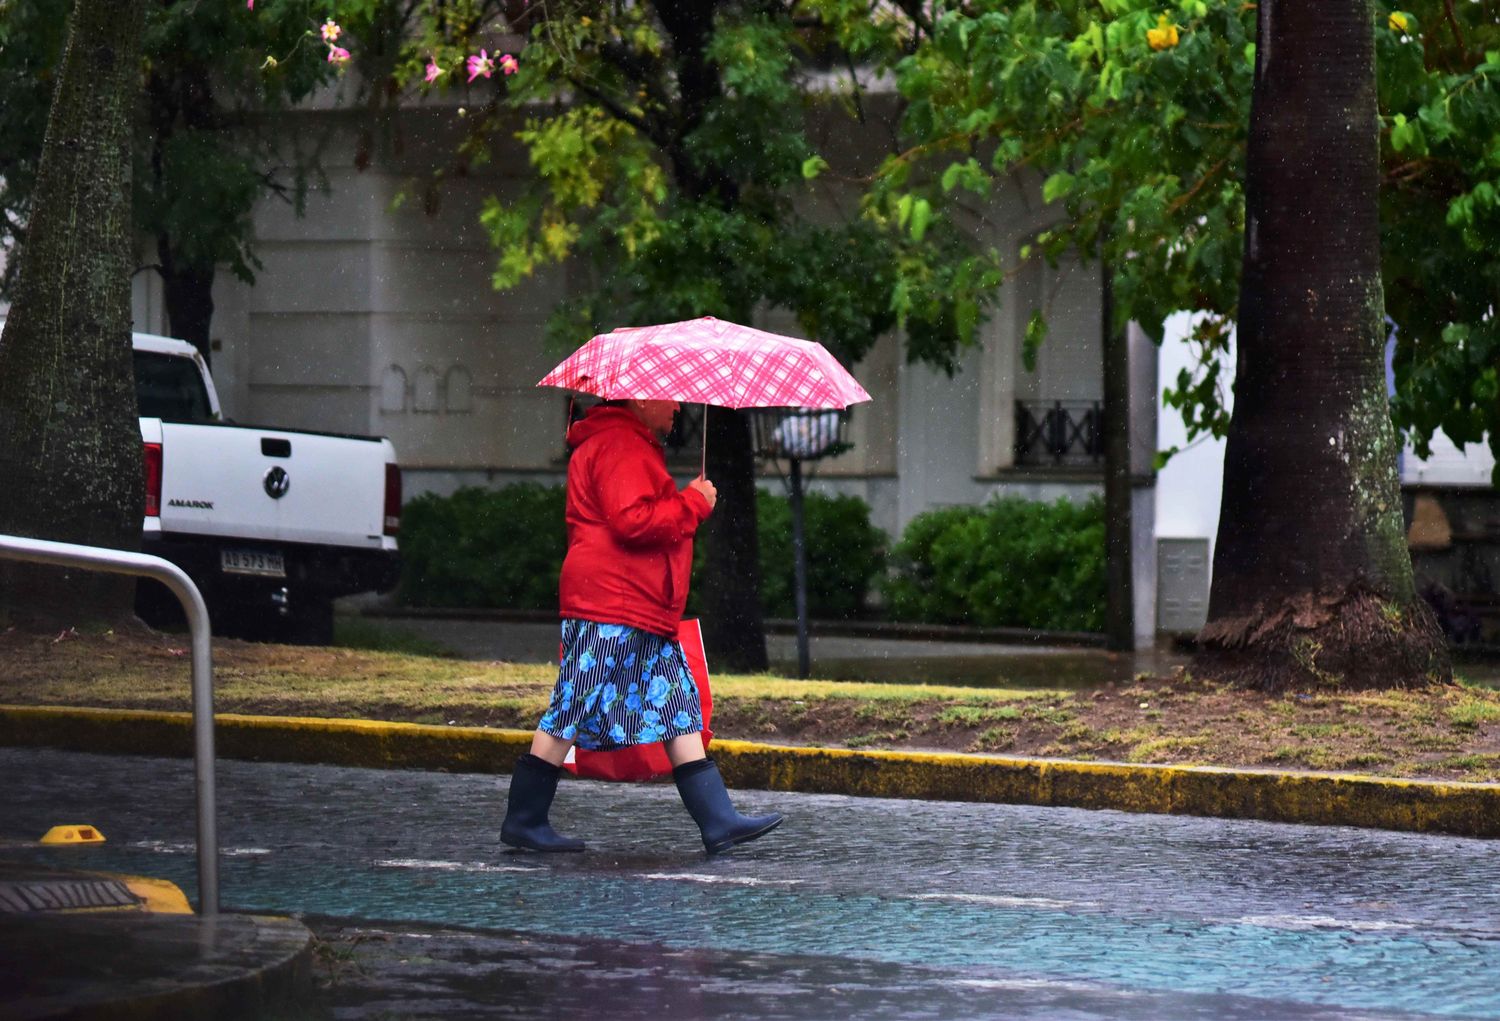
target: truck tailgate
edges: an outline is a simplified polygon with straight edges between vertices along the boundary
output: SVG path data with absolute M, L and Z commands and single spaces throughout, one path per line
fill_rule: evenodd
M 162 531 L 273 541 L 379 548 L 383 543 L 385 464 L 395 457 L 389 441 L 219 424 L 162 423 L 163 456 L 160 519 Z

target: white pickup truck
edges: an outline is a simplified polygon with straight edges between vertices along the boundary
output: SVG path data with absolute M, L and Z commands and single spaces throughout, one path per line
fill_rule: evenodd
M 333 598 L 365 591 L 388 591 L 398 579 L 397 535 L 401 503 L 401 479 L 393 445 L 386 439 L 239 425 L 224 421 L 208 367 L 191 343 L 136 332 L 133 336 L 134 366 L 145 460 L 146 506 L 142 549 L 181 566 L 205 594 L 215 633 L 305 643 L 327 643 L 332 636 Z M 141 582 L 136 609 L 148 622 L 159 625 L 181 617 L 175 601 L 157 582 Z

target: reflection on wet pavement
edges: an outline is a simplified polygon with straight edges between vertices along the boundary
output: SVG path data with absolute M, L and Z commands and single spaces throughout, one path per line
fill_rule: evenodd
M 723 856 L 707 859 L 672 787 L 565 783 L 553 815 L 560 830 L 588 838 L 589 853 L 556 858 L 504 852 L 495 840 L 506 778 L 227 762 L 219 764 L 225 904 L 235 908 L 310 913 L 336 938 L 356 919 L 385 919 L 355 953 L 417 955 L 422 967 L 392 990 L 401 969 L 373 966 L 344 985 L 343 1018 L 379 1017 L 377 1005 L 426 989 L 437 997 L 430 1016 L 549 1015 L 561 1004 L 608 1004 L 611 1014 L 641 1018 L 673 1003 L 735 1017 L 1500 1017 L 1500 890 L 1490 883 L 1493 843 L 1372 831 L 1008 806 L 737 792 L 745 811 L 783 810 L 790 819 L 776 834 Z M 63 815 L 100 826 L 112 841 L 101 848 L 70 848 L 69 864 L 159 874 L 192 889 L 191 764 L 180 761 L 5 749 L 4 838 L 33 836 Z

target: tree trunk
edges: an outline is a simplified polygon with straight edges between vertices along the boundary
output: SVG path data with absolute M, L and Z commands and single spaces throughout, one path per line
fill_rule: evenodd
M 140 82 L 144 0 L 76 0 L 47 127 L 32 213 L 22 248 L 15 297 L 0 346 L 0 468 L 9 496 L 0 502 L 0 533 L 127 549 L 139 549 L 143 509 L 142 454 L 134 391 L 130 331 L 130 280 L 133 264 L 131 214 L 131 117 Z M 0 617 L 18 623 L 42 625 L 121 620 L 129 617 L 133 582 L 120 576 L 0 562 Z
M 699 535 L 704 545 L 704 571 L 693 581 L 702 607 L 705 645 L 711 660 L 728 670 L 758 672 L 768 668 L 760 593 L 754 452 L 747 418 L 738 412 L 711 406 L 707 423 L 707 476 L 718 488 L 718 504 Z M 741 197 L 730 170 L 692 151 L 685 141 L 698 129 L 713 99 L 722 93 L 719 70 L 707 53 L 715 18 L 723 4 L 718 0 L 696 0 L 690 3 L 656 3 L 652 6 L 671 40 L 672 66 L 680 95 L 670 139 L 656 139 L 666 156 L 679 190 L 691 200 L 733 210 Z M 751 323 L 751 307 L 693 309 L 691 314 L 727 316 L 740 323 Z M 687 310 L 675 307 L 672 311 L 685 317 Z
M 170 336 L 191 342 L 207 362 L 211 363 L 210 328 L 214 310 L 212 291 L 215 274 L 215 267 L 198 268 L 190 267 L 176 254 L 170 235 L 163 233 L 157 237 L 158 258 L 163 286 L 163 296 Z
M 702 606 L 706 648 L 718 668 L 741 672 L 761 672 L 768 668 L 763 619 L 759 599 L 758 539 L 754 455 L 748 423 L 743 413 L 710 406 L 708 416 L 707 476 L 718 486 L 718 501 L 704 528 L 705 558 L 703 576 L 696 580 Z
M 1384 334 L 1377 223 L 1378 128 L 1374 68 L 1374 10 L 1369 0 L 1324 0 L 1314 3 L 1262 0 L 1259 11 L 1256 75 L 1247 159 L 1245 256 L 1241 291 L 1235 405 L 1226 451 L 1223 495 L 1209 612 L 1196 669 L 1206 675 L 1271 690 L 1311 686 L 1370 688 L 1416 685 L 1452 677 L 1446 647 L 1430 611 L 1414 592 L 1410 558 L 1404 542 L 1394 431 L 1388 411 L 1382 356 Z
M 1112 267 L 1102 264 L 1102 336 L 1103 362 L 1105 546 L 1107 591 L 1106 614 L 1106 647 L 1113 651 L 1134 651 L 1135 645 L 1133 584 L 1132 473 L 1131 445 L 1129 344 L 1126 331 L 1113 328 Z

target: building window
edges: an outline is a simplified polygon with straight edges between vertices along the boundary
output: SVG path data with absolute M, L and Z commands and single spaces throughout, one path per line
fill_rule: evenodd
M 1016 401 L 1015 465 L 1022 466 L 1079 467 L 1096 465 L 1102 462 L 1104 452 L 1103 405 L 1097 401 Z

